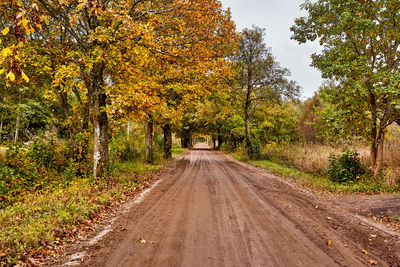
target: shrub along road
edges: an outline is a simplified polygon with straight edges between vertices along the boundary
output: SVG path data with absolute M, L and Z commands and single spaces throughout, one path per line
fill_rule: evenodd
M 87 256 L 80 265 L 85 266 L 360 266 L 374 264 L 381 266 L 400 266 L 400 254 L 399 235 L 361 217 L 353 213 L 354 206 L 348 205 L 349 201 L 339 201 L 337 197 L 316 194 L 307 189 L 301 188 L 286 179 L 271 175 L 263 170 L 239 162 L 221 153 L 210 151 L 201 145 L 186 153 L 173 171 L 163 177 L 161 181 L 143 201 L 136 204 L 113 224 L 113 231 L 96 244 L 88 247 L 85 253 Z

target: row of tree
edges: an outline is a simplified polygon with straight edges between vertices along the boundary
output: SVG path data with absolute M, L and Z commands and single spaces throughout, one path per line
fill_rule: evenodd
M 93 176 L 102 176 L 108 165 L 108 147 L 110 132 L 122 121 L 136 120 L 146 123 L 146 159 L 151 162 L 154 125 L 161 125 L 164 135 L 164 152 L 166 159 L 171 156 L 172 130 L 181 138 L 183 146 L 190 146 L 194 132 L 209 134 L 218 148 L 225 142 L 234 148 L 243 143 L 251 158 L 259 149 L 259 143 L 273 140 L 277 142 L 298 140 L 299 128 L 304 140 L 359 139 L 369 143 L 371 150 L 371 168 L 374 175 L 380 174 L 383 164 L 383 146 L 387 129 L 391 124 L 400 122 L 400 47 L 400 3 L 395 0 L 363 1 L 351 0 L 305 2 L 302 6 L 308 13 L 307 17 L 297 18 L 292 29 L 294 39 L 301 43 L 318 40 L 324 48 L 321 54 L 313 56 L 313 66 L 320 69 L 327 81 L 317 96 L 304 103 L 302 116 L 297 103 L 301 88 L 291 79 L 289 71 L 279 65 L 264 42 L 264 30 L 255 26 L 237 35 L 229 11 L 224 11 L 218 0 L 121 0 L 10 0 L 0 2 L 1 48 L 0 75 L 4 75 L 1 81 L 1 128 L 14 122 L 13 137 L 16 142 L 20 127 L 33 122 L 27 110 L 34 110 L 36 124 L 50 123 L 68 137 L 74 148 L 75 161 L 88 161 L 89 139 L 94 138 Z M 321 127 L 312 127 L 316 120 Z
M 226 85 L 220 81 L 231 74 L 231 63 L 226 59 L 234 51 L 238 37 L 229 13 L 223 10 L 218 0 L 187 1 L 177 0 L 166 1 L 148 0 L 121 1 L 105 0 L 11 0 L 0 2 L 0 24 L 2 28 L 0 74 L 4 75 L 1 81 L 1 97 L 5 106 L 10 98 L 22 102 L 34 101 L 44 107 L 52 124 L 63 131 L 73 145 L 75 161 L 88 161 L 89 140 L 94 137 L 93 172 L 94 177 L 103 176 L 108 167 L 108 149 L 111 126 L 125 120 L 145 120 L 148 124 L 148 143 L 147 158 L 151 162 L 152 124 L 156 122 L 163 125 L 166 158 L 171 157 L 171 124 L 178 120 L 188 106 Z M 21 117 L 17 115 L 15 130 L 15 142 L 18 137 L 18 130 Z

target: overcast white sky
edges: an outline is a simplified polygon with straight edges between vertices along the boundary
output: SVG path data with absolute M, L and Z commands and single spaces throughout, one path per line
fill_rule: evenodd
M 294 19 L 306 14 L 300 9 L 300 5 L 305 0 L 221 0 L 224 9 L 231 8 L 232 16 L 238 31 L 244 28 L 250 28 L 253 24 L 266 29 L 266 42 L 268 46 L 272 48 L 272 52 L 281 66 L 290 69 L 292 74 L 292 78 L 297 81 L 303 89 L 303 98 L 311 97 L 321 84 L 322 80 L 320 72 L 316 69 L 310 66 L 311 62 L 310 54 L 320 51 L 321 49 L 318 43 L 308 43 L 299 45 L 296 41 L 290 39 L 291 35 L 290 27 L 294 24 Z

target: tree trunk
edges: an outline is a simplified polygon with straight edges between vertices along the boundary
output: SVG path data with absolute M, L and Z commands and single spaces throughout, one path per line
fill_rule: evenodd
M 17 117 L 15 130 L 14 137 L 14 144 L 17 144 L 18 140 L 19 130 L 20 125 L 19 124 L 20 120 L 20 116 L 18 114 Z
M 385 133 L 382 131 L 381 131 L 376 142 L 375 159 L 375 164 L 373 167 L 373 176 L 375 177 L 380 174 L 383 168 L 384 156 L 384 143 Z
M 153 119 L 152 120 L 151 116 L 147 122 L 146 132 L 145 139 L 145 143 L 146 147 L 145 152 L 145 158 L 146 162 L 151 163 L 153 163 L 154 160 L 153 155 L 153 134 L 154 130 Z
M 181 147 L 184 148 L 185 148 L 185 142 L 184 144 L 185 140 L 184 136 L 183 135 L 180 139 L 181 143 Z
M 69 138 L 71 143 L 72 149 L 72 154 L 73 152 L 72 158 L 77 162 L 82 162 L 79 145 L 76 139 L 76 129 L 74 123 L 67 123 L 68 131 L 70 137 Z M 63 112 L 64 120 L 66 123 L 70 118 L 70 106 L 68 102 L 68 94 L 64 91 L 58 87 L 55 89 L 59 96 L 61 103 L 61 107 Z
M 244 109 L 245 119 L 245 141 L 247 153 L 249 158 L 252 158 L 252 148 L 251 139 L 250 118 L 250 109 L 251 101 L 252 85 L 252 71 L 248 69 L 247 82 L 247 89 L 245 103 Z
M 79 155 L 77 162 L 79 163 L 77 167 L 77 174 L 80 175 L 87 173 L 89 171 L 88 166 L 89 168 L 89 156 L 88 158 L 89 150 L 89 146 L 90 132 L 89 128 L 90 114 L 90 109 L 88 103 L 85 103 L 83 109 L 83 120 L 79 134 L 79 138 L 78 139 L 78 134 L 76 139 L 78 147 Z
M 171 159 L 172 157 L 172 134 L 171 127 L 170 123 L 166 123 L 163 128 L 164 136 L 164 158 L 167 159 Z
M 218 142 L 217 150 L 220 150 L 223 142 L 223 137 L 221 133 L 220 129 L 218 129 L 218 134 L 217 138 Z
M 216 147 L 216 139 L 213 135 L 212 138 L 212 142 L 213 148 L 215 151 Z
M 231 139 L 230 137 L 231 141 L 232 147 L 231 146 L 232 150 L 236 150 L 237 148 L 237 141 L 234 135 L 232 133 L 231 135 Z
M 186 130 L 184 129 L 182 133 L 182 143 L 181 141 L 182 148 L 187 148 L 192 146 L 192 138 L 190 130 Z
M 246 102 L 245 109 L 245 140 L 246 150 L 249 158 L 253 157 L 252 156 L 252 152 L 251 135 L 250 123 L 249 110 L 249 103 Z
M 93 93 L 94 101 L 94 118 L 93 122 L 94 126 L 94 150 L 93 177 L 103 177 L 108 170 L 109 164 L 109 155 L 108 148 L 109 144 L 108 127 L 108 117 L 106 111 L 106 94 L 102 91 L 103 81 L 103 72 L 104 68 L 102 63 L 95 65 L 93 69 L 92 84 Z
M 3 121 L 3 116 L 2 119 L 0 121 L 0 141 L 1 143 L 2 135 Z
M 127 139 L 129 142 L 130 134 L 130 121 L 128 121 L 127 124 Z

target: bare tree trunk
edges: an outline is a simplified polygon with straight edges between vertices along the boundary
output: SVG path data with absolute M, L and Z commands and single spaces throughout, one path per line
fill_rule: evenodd
M 170 123 L 166 123 L 163 128 L 164 136 L 164 158 L 167 159 L 171 159 L 172 157 L 172 134 L 171 127 Z
M 151 116 L 147 122 L 146 132 L 145 139 L 145 146 L 146 144 L 145 153 L 145 158 L 146 162 L 151 163 L 153 163 L 154 159 L 153 158 L 153 139 L 154 135 L 153 134 L 154 130 L 153 119 L 152 120 Z

